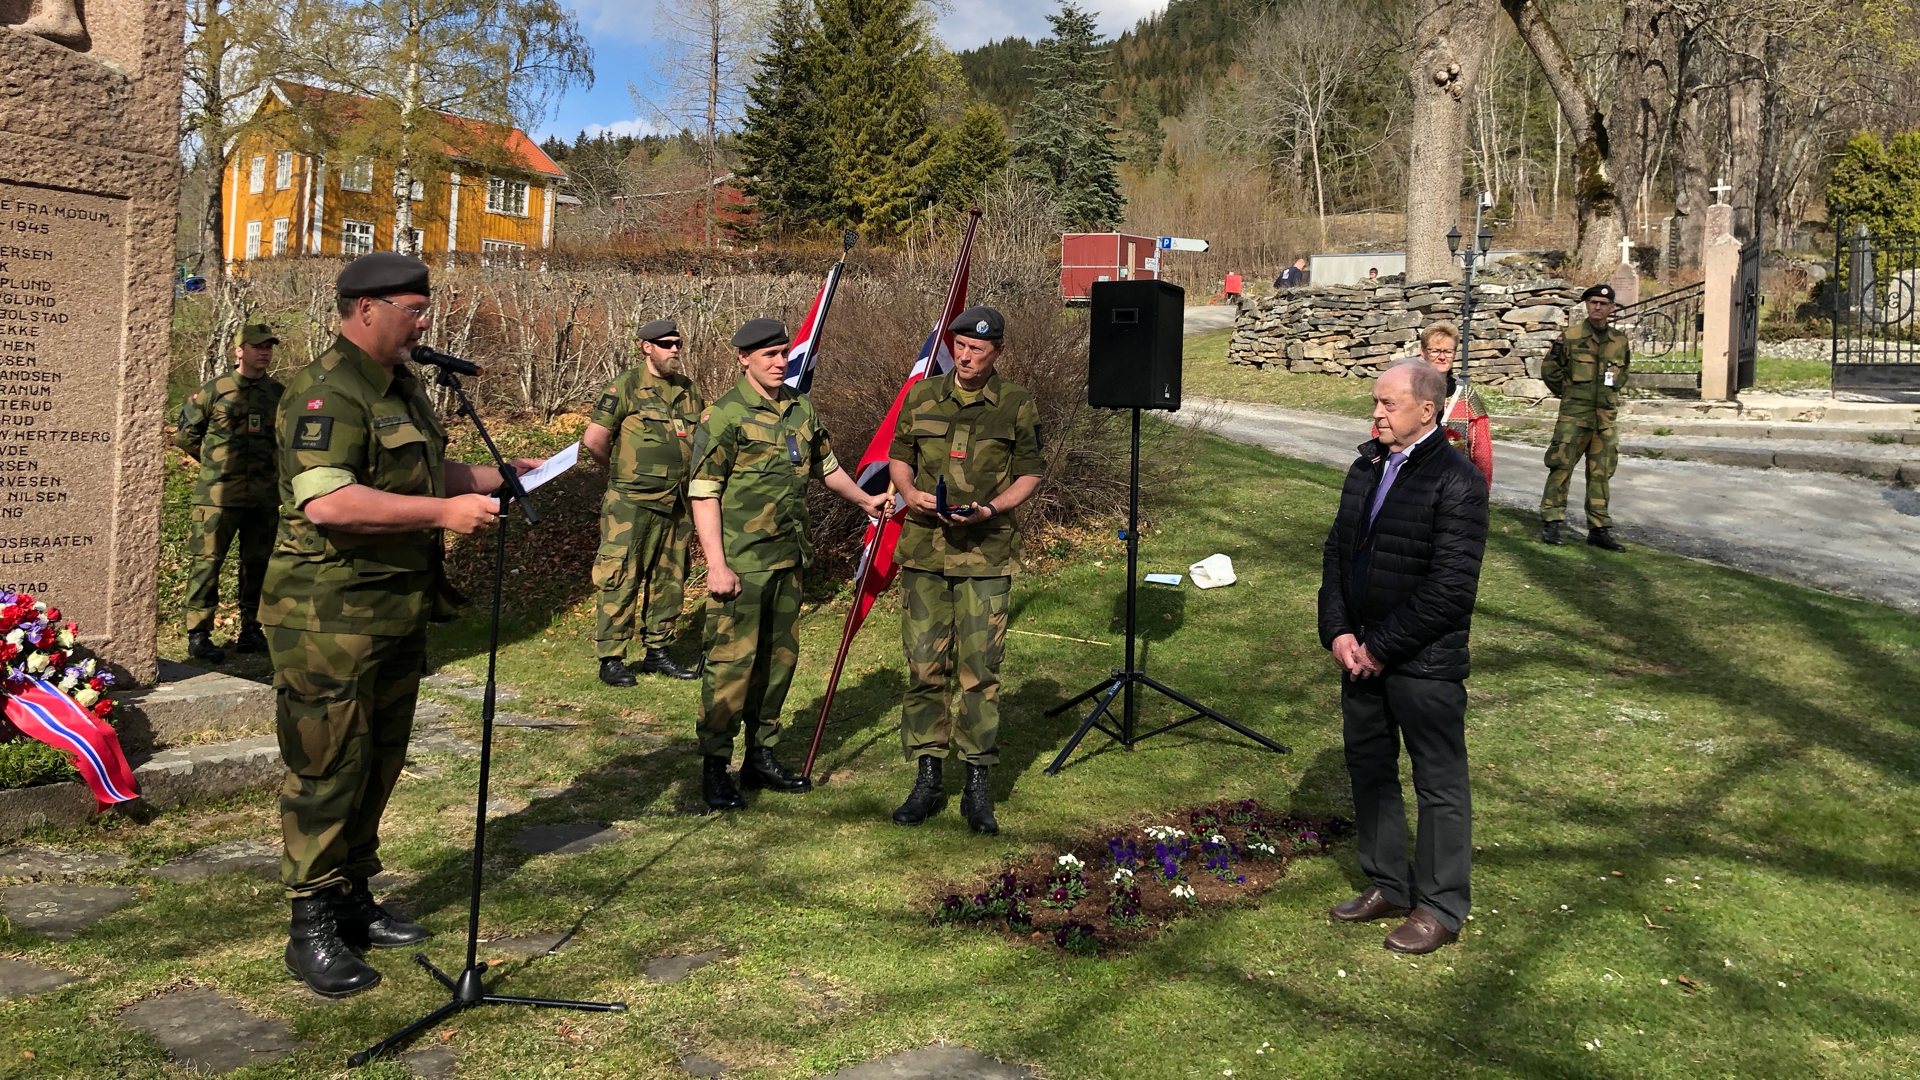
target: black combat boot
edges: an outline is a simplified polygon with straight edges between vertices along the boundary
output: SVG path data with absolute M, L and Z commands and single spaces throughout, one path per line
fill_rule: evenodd
M 1623 552 L 1627 550 L 1626 546 L 1616 539 L 1613 535 L 1611 527 L 1603 526 L 1589 529 L 1586 541 L 1589 545 L 1610 551 Z
M 341 939 L 356 948 L 400 948 L 415 944 L 432 936 L 432 932 L 423 926 L 399 919 L 374 900 L 367 880 L 350 880 L 348 889 L 334 896 L 336 921 Z
M 637 685 L 637 681 L 621 657 L 603 657 L 600 662 L 599 679 L 606 685 L 617 687 L 631 687 Z
M 640 666 L 640 672 L 647 674 L 659 674 L 680 680 L 691 680 L 696 678 L 695 673 L 690 669 L 678 665 L 664 649 L 648 648 Z
M 340 936 L 335 914 L 336 896 L 325 894 L 316 896 L 295 898 L 291 903 L 290 937 L 285 953 L 285 964 L 289 974 L 302 981 L 315 992 L 325 997 L 343 997 L 374 986 L 382 976 L 353 952 Z
M 1541 538 L 1544 543 L 1557 546 L 1563 544 L 1562 531 L 1562 523 L 1558 521 L 1547 521 L 1542 523 L 1541 530 Z
M 992 796 L 989 787 L 989 770 L 987 766 L 968 763 L 961 802 L 961 813 L 973 832 L 984 835 L 998 835 L 999 827 L 994 816 Z
M 222 663 L 226 658 L 225 652 L 212 642 L 210 634 L 206 631 L 190 631 L 187 636 L 188 656 L 216 664 Z
M 741 809 L 747 805 L 728 772 L 729 759 L 724 756 L 710 755 L 703 758 L 702 787 L 704 801 L 709 808 L 715 810 Z
M 788 793 L 803 793 L 811 791 L 813 786 L 808 778 L 790 772 L 775 758 L 771 747 L 756 746 L 748 749 L 740 775 L 742 786 L 751 789 L 759 788 Z
M 903 804 L 892 813 L 892 820 L 898 824 L 916 826 L 943 809 L 947 801 L 942 779 L 942 759 L 926 755 L 918 757 L 918 769 L 914 786 Z
M 268 651 L 268 644 L 262 628 L 259 623 L 246 623 L 231 646 L 235 652 L 246 654 L 264 652 Z

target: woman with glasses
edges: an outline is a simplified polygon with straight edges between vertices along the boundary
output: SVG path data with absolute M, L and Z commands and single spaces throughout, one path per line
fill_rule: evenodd
M 1457 379 L 1453 371 L 1460 335 L 1455 323 L 1443 320 L 1428 325 L 1421 333 L 1419 355 L 1446 376 L 1448 396 L 1446 409 L 1439 419 L 1450 441 L 1465 454 L 1482 474 L 1491 489 L 1493 465 L 1489 414 L 1478 392 L 1463 380 Z

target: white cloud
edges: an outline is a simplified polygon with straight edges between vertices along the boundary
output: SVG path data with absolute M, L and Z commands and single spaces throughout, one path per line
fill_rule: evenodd
M 1004 37 L 1019 36 L 1034 40 L 1045 37 L 1050 29 L 1045 17 L 1059 10 L 1054 3 L 1035 3 L 1031 0 L 956 0 L 951 9 L 936 19 L 936 32 L 950 50 L 963 51 Z M 1082 7 L 1094 13 L 1098 31 L 1109 39 L 1131 28 L 1142 18 L 1165 8 L 1168 0 L 1080 0 Z
M 659 133 L 660 127 L 652 121 L 642 118 L 632 118 L 613 122 L 608 124 L 590 123 L 584 126 L 585 134 L 590 138 L 596 138 L 602 135 L 639 137 Z

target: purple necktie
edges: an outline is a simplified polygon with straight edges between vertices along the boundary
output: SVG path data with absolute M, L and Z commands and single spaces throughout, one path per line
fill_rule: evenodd
M 1369 527 L 1370 529 L 1406 457 L 1406 452 L 1394 452 L 1390 454 L 1369 513 Z

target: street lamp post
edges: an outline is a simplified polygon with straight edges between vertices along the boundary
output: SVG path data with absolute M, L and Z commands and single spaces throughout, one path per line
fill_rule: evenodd
M 1491 205 L 1491 193 L 1483 193 L 1476 204 L 1474 236 L 1469 240 L 1464 253 L 1461 249 L 1462 235 L 1456 225 L 1450 228 L 1447 237 L 1450 252 L 1461 257 L 1464 265 L 1464 282 L 1460 336 L 1456 344 L 1456 363 L 1459 381 L 1464 383 L 1468 377 L 1469 357 L 1469 345 L 1474 307 L 1473 285 L 1476 266 L 1488 253 L 1491 243 L 1491 227 L 1482 221 L 1482 212 Z

